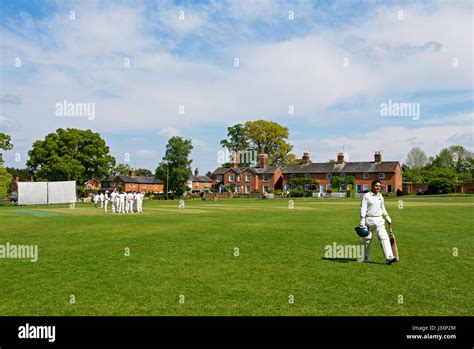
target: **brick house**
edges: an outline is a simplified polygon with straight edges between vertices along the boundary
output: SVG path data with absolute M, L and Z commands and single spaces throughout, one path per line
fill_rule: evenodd
M 89 190 L 100 190 L 104 191 L 106 190 L 111 191 L 116 188 L 125 191 L 139 191 L 153 193 L 163 193 L 164 189 L 164 185 L 162 181 L 158 180 L 154 177 L 136 176 L 135 174 L 135 170 L 131 170 L 128 176 L 119 175 L 115 176 L 110 176 L 104 179 L 98 184 L 96 179 L 94 178 L 88 181 L 84 185 L 84 189 Z M 93 188 L 88 188 L 93 186 Z
M 187 183 L 188 187 L 190 187 L 192 192 L 210 191 L 212 184 L 212 179 L 205 175 L 200 175 L 199 170 L 200 169 L 196 168 L 194 174 L 195 175 L 190 176 L 190 177 Z
M 342 179 L 350 175 L 355 177 L 355 188 L 358 193 L 370 189 L 371 182 L 375 179 L 380 179 L 382 186 L 382 192 L 387 193 L 393 192 L 402 194 L 402 173 L 399 161 L 382 161 L 382 154 L 379 150 L 374 153 L 374 161 L 358 162 L 346 162 L 343 153 L 338 153 L 336 163 L 311 163 L 309 157 L 309 153 L 304 153 L 300 164 L 294 164 L 286 165 L 283 169 L 283 189 L 289 190 L 289 179 L 298 177 L 309 178 L 313 178 L 319 181 L 319 188 L 316 188 L 320 193 L 328 190 L 332 190 L 332 176 L 338 175 Z M 344 191 L 344 185 L 340 188 Z
M 257 192 L 261 193 L 282 188 L 282 171 L 280 167 L 268 165 L 268 154 L 259 154 L 259 167 L 244 167 L 240 168 L 235 160 L 232 161 L 229 168 L 225 167 L 219 167 L 213 172 L 211 178 L 214 184 L 220 184 L 222 192 L 222 186 L 228 186 L 231 192 L 237 193 L 248 194 Z

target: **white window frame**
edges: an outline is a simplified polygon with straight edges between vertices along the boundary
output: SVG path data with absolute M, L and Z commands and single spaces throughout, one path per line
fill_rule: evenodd
M 235 189 L 236 194 L 237 193 L 241 193 L 241 186 L 236 186 Z
M 130 187 L 134 188 L 137 186 L 135 185 L 137 184 L 133 183 L 128 184 L 130 185 Z
M 246 185 L 245 189 L 246 193 L 251 193 L 251 186 L 250 185 Z
M 326 190 L 332 190 L 332 184 L 326 184 Z
M 223 176 L 221 175 L 217 175 L 216 177 L 216 181 L 219 182 L 223 182 Z
M 246 174 L 245 177 L 246 182 L 250 182 L 251 180 L 251 175 Z
M 311 178 L 310 174 L 309 173 L 305 173 L 304 176 L 304 178 Z
M 341 173 L 340 176 L 340 178 L 344 180 L 345 178 L 346 180 L 346 173 Z
M 363 173 L 363 179 L 369 179 L 370 178 L 370 174 L 366 172 L 367 173 Z
M 380 172 L 379 175 L 379 179 L 385 179 L 385 173 L 384 172 Z
M 362 187 L 362 191 L 368 191 L 369 190 L 368 185 L 369 184 L 363 184 Z
M 266 185 L 264 186 L 263 187 L 263 192 L 268 193 L 269 189 L 269 187 L 270 186 Z
M 236 180 L 238 182 L 242 181 L 241 180 L 241 175 L 239 175 L 241 174 L 237 175 Z
M 263 174 L 262 177 L 262 181 L 264 182 L 268 182 L 269 180 L 269 175 L 267 174 Z
M 236 175 L 230 174 L 229 175 L 229 182 L 234 182 L 235 176 Z
M 331 180 L 332 178 L 332 173 L 326 173 L 326 178 L 327 180 Z

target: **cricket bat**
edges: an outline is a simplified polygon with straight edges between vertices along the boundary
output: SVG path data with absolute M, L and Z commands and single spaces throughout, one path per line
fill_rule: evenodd
M 390 230 L 390 236 L 389 234 L 390 243 L 394 257 L 399 261 L 399 255 L 396 240 L 396 238 L 391 229 Z

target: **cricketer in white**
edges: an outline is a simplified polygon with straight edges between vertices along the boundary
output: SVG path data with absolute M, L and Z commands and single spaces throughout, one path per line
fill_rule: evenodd
M 362 199 L 360 211 L 360 227 L 367 227 L 369 230 L 369 234 L 363 238 L 364 254 L 364 262 L 368 262 L 370 259 L 370 248 L 372 240 L 372 233 L 376 232 L 381 244 L 385 258 L 388 264 L 395 262 L 397 258 L 394 258 L 388 234 L 385 227 L 384 215 L 386 220 L 391 227 L 392 221 L 386 210 L 383 197 L 381 193 L 381 182 L 375 179 L 372 183 L 372 190 L 364 195 Z

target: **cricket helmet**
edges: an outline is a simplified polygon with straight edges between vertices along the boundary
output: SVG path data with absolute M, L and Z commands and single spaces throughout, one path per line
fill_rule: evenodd
M 365 237 L 369 235 L 369 229 L 368 231 L 367 227 L 362 228 L 358 226 L 354 228 L 356 229 L 355 230 L 357 234 L 361 237 Z

